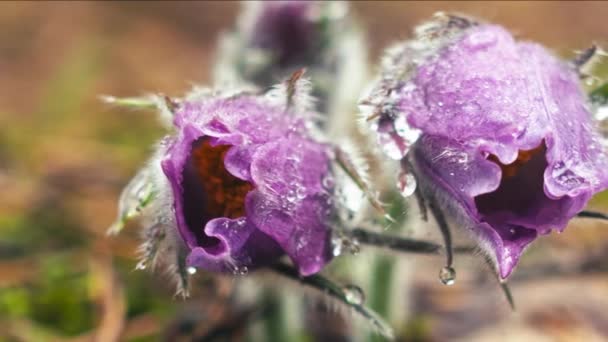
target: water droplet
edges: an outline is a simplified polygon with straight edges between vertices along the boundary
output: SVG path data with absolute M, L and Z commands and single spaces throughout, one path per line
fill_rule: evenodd
M 335 243 L 333 244 L 332 253 L 334 257 L 340 256 L 342 253 L 342 251 L 343 247 L 341 242 L 337 243 Z
M 382 132 L 378 132 L 378 144 L 384 153 L 390 158 L 394 160 L 399 160 L 403 158 L 408 152 L 408 148 L 404 146 L 404 143 L 400 137 L 391 135 L 390 133 Z
M 341 255 L 344 249 L 346 240 L 342 237 L 338 236 L 331 239 L 332 247 L 332 253 L 334 257 Z
M 470 115 L 479 113 L 481 111 L 481 107 L 475 102 L 468 102 L 461 107 L 461 109 L 464 114 L 468 114 Z
M 588 86 L 595 86 L 599 84 L 599 79 L 596 77 L 589 77 L 585 80 L 585 84 Z
M 187 268 L 187 273 L 191 275 L 192 275 L 196 274 L 197 270 L 195 267 L 193 267 L 191 266 Z
M 495 44 L 497 39 L 496 35 L 492 32 L 486 31 L 478 31 L 480 32 L 471 33 L 467 39 L 466 43 L 470 47 L 476 49 L 487 47 Z
M 553 167 L 552 172 L 552 176 L 558 184 L 566 190 L 570 190 L 576 188 L 586 181 L 581 177 L 568 168 L 566 166 L 563 162 L 557 162 Z
M 596 119 L 600 121 L 604 121 L 604 120 L 608 119 L 608 106 L 602 106 L 598 108 L 597 109 L 594 116 L 595 116 Z
M 306 196 L 306 190 L 302 185 L 298 185 L 295 192 L 296 196 L 297 199 L 300 200 L 304 199 Z
M 343 290 L 345 297 L 346 301 L 351 304 L 357 305 L 361 305 L 364 303 L 365 299 L 365 294 L 358 286 L 350 284 L 345 286 L 344 286 L 342 290 Z
M 408 197 L 412 195 L 415 191 L 417 185 L 415 177 L 410 173 L 405 171 L 399 173 L 398 179 L 397 186 L 400 192 L 403 197 Z
M 248 270 L 249 271 L 247 266 L 240 266 L 242 267 L 238 267 L 237 270 L 238 275 L 239 275 L 243 276 L 248 274 Z
M 334 178 L 330 175 L 326 175 L 322 180 L 322 184 L 325 189 L 331 190 L 335 186 L 335 182 Z
M 145 270 L 147 266 L 146 265 L 145 261 L 141 260 L 143 261 L 138 262 L 136 266 L 135 267 L 136 270 Z
M 285 199 L 290 203 L 294 203 L 296 201 L 297 197 L 295 191 L 292 189 L 291 191 L 290 189 L 285 197 Z
M 416 142 L 421 134 L 421 130 L 411 127 L 407 122 L 407 118 L 403 115 L 398 115 L 393 122 L 393 126 L 397 134 L 404 139 L 406 144 L 410 146 Z
M 360 246 L 358 241 L 356 240 L 352 240 L 349 246 L 349 251 L 352 255 L 356 255 L 360 253 Z
M 441 269 L 439 274 L 439 278 L 442 284 L 450 286 L 454 284 L 455 282 L 456 273 L 454 269 L 450 266 L 446 266 Z

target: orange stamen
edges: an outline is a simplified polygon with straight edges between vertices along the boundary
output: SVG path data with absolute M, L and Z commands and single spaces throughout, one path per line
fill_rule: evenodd
M 237 178 L 232 175 L 225 169 L 224 162 L 225 155 L 231 146 L 227 145 L 212 146 L 207 138 L 197 146 L 193 147 L 192 154 L 192 159 L 207 198 L 206 208 L 204 208 L 210 217 L 225 217 L 234 219 L 245 215 L 245 207 L 244 203 L 246 194 L 253 189 L 252 184 Z
M 520 150 L 518 154 L 517 159 L 513 162 L 506 165 L 501 163 L 495 155 L 491 155 L 487 158 L 499 165 L 502 171 L 502 179 L 511 178 L 515 176 L 518 172 L 520 168 L 530 161 L 535 154 L 543 152 L 545 148 L 544 142 L 537 147 L 531 150 Z

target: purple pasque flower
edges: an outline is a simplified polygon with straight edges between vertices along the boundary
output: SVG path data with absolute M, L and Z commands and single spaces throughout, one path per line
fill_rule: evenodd
M 339 221 L 332 165 L 333 147 L 319 141 L 313 130 L 308 93 L 308 80 L 291 80 L 293 84 L 277 86 L 264 94 L 249 92 L 223 92 L 198 89 L 179 101 L 168 102 L 168 108 L 173 114 L 174 134 L 163 139 L 152 159 L 125 190 L 120 202 L 120 219 L 113 229 L 117 232 L 126 220 L 138 213 L 144 217 L 145 239 L 141 268 L 156 259 L 159 251 L 172 256 L 169 266 L 179 268 L 177 273 L 194 272 L 198 267 L 209 271 L 241 273 L 274 263 L 286 253 L 304 277 L 319 272 L 332 258 L 331 225 Z
M 319 28 L 313 10 L 319 10 L 319 3 L 303 1 L 278 1 L 259 3 L 258 11 L 253 19 L 251 31 L 244 33 L 248 35 L 248 47 L 265 51 L 270 54 L 274 64 L 281 68 L 292 67 L 303 67 L 298 63 L 305 63 L 318 57 L 316 49 L 322 48 L 323 40 L 323 33 Z
M 500 26 L 478 23 L 466 18 L 443 15 L 438 20 L 418 27 L 416 39 L 394 46 L 387 55 L 382 76 L 368 99 L 363 102 L 373 108 L 374 129 L 384 150 L 395 159 L 408 158 L 423 195 L 435 201 L 459 224 L 468 228 L 494 258 L 500 275 L 503 279 L 509 276 L 526 247 L 540 235 L 549 233 L 553 230 L 563 231 L 570 219 L 583 209 L 591 197 L 608 186 L 608 162 L 576 70 L 538 44 L 515 40 L 512 35 Z
M 251 1 L 243 2 L 242 10 L 235 30 L 222 35 L 220 42 L 217 61 L 214 71 L 215 82 L 221 86 L 248 83 L 267 88 L 278 80 L 285 78 L 298 69 L 305 68 L 313 81 L 313 94 L 319 99 L 317 106 L 320 112 L 334 112 L 335 107 L 341 105 L 340 101 L 355 100 L 352 95 L 358 96 L 366 74 L 367 58 L 363 36 L 350 16 L 348 3 L 340 1 L 290 1 Z
M 189 250 L 187 261 L 189 265 L 215 271 L 229 270 L 235 267 L 254 267 L 268 264 L 284 253 L 290 257 L 303 276 L 317 273 L 330 259 L 330 221 L 334 212 L 331 205 L 331 190 L 323 186 L 323 179 L 331 176 L 329 147 L 312 139 L 307 129 L 305 117 L 263 96 L 242 94 L 234 96 L 217 96 L 183 102 L 176 111 L 174 122 L 177 131 L 161 161 L 162 169 L 172 189 L 177 229 Z

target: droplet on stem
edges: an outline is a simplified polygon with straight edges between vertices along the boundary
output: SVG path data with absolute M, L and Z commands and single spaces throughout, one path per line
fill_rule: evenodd
M 402 171 L 399 175 L 397 185 L 400 192 L 403 197 L 407 197 L 411 196 L 415 192 L 417 184 L 414 175 L 406 171 Z
M 439 274 L 439 278 L 442 284 L 449 286 L 453 285 L 455 282 L 456 273 L 454 269 L 450 266 L 446 266 L 441 269 Z
M 248 268 L 247 266 L 243 266 L 238 268 L 237 269 L 237 274 L 243 276 L 248 274 Z
M 357 305 L 361 305 L 364 303 L 365 299 L 365 295 L 363 291 L 359 287 L 355 285 L 349 284 L 350 285 L 345 285 L 342 290 L 343 290 L 345 297 L 346 301 L 351 304 Z

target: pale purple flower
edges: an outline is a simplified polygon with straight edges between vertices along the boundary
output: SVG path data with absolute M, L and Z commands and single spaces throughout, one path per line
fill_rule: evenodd
M 366 75 L 367 57 L 362 35 L 350 16 L 348 3 L 339 1 L 248 1 L 243 3 L 242 10 L 235 30 L 224 34 L 220 42 L 217 63 L 214 68 L 215 82 L 220 86 L 248 83 L 261 87 L 267 87 L 288 76 L 298 69 L 306 68 L 313 82 L 313 93 L 319 100 L 316 107 L 325 114 L 334 113 L 337 106 L 344 105 L 340 102 L 356 100 Z
M 608 162 L 586 96 L 579 83 L 579 76 L 571 65 L 560 60 L 545 48 L 535 43 L 515 40 L 512 35 L 500 26 L 478 23 L 465 18 L 449 16 L 419 27 L 416 39 L 395 46 L 386 57 L 382 76 L 366 101 L 375 110 L 373 127 L 384 150 L 395 159 L 407 158 L 411 164 L 423 195 L 436 201 L 456 223 L 469 229 L 496 261 L 501 278 L 509 277 L 525 248 L 540 235 L 547 234 L 554 230 L 562 232 L 570 220 L 583 209 L 592 195 L 608 187 Z

